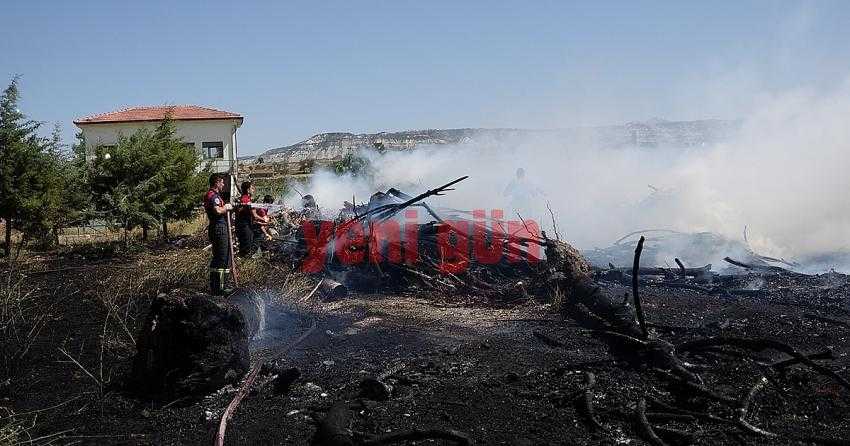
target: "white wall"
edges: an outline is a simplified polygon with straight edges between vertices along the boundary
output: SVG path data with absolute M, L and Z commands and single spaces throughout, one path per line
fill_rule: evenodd
M 222 142 L 223 146 L 224 157 L 213 160 L 212 171 L 217 172 L 225 172 L 230 171 L 231 163 L 235 163 L 237 155 L 236 150 L 236 131 L 240 120 L 230 119 L 221 120 L 178 120 L 174 121 L 177 137 L 188 143 L 194 143 L 197 153 L 202 154 L 202 142 Z M 85 136 L 90 156 L 93 156 L 94 148 L 101 145 L 116 145 L 120 135 L 129 136 L 141 128 L 155 129 L 160 122 L 123 122 L 121 123 L 100 123 L 78 124 Z

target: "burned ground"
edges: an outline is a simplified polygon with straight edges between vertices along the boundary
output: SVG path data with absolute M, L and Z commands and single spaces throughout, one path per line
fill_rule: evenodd
M 650 441 L 635 413 L 642 399 L 654 432 L 669 444 L 804 444 L 803 437 L 841 445 L 850 431 L 850 393 L 835 382 L 803 366 L 766 367 L 789 356 L 770 350 L 755 352 L 720 348 L 680 355 L 702 377 L 705 386 L 723 397 L 739 401 L 764 376 L 770 378 L 748 404 L 747 422 L 779 437 L 754 436 L 734 423 L 737 415 L 729 406 L 673 385 L 668 378 L 614 351 L 605 338 L 565 317 L 547 299 L 523 295 L 507 303 L 471 294 L 450 296 L 424 290 L 389 294 L 354 294 L 343 300 L 328 302 L 313 297 L 307 305 L 296 302 L 309 292 L 309 278 L 297 284 L 287 272 L 254 265 L 270 278 L 264 285 L 290 283 L 280 294 L 318 328 L 274 367 L 266 367 L 228 425 L 226 444 L 309 444 L 316 430 L 314 419 L 321 420 L 334 403 L 344 401 L 353 409 L 353 430 L 366 435 L 435 428 L 457 429 L 479 444 L 642 444 Z M 14 421 L 28 429 L 19 438 L 49 437 L 33 442 L 60 444 L 211 444 L 221 413 L 236 393 L 232 385 L 194 400 L 154 401 L 130 395 L 124 384 L 135 349 L 133 344 L 153 297 L 176 289 L 203 289 L 196 266 L 176 267 L 174 262 L 205 256 L 198 248 L 139 254 L 122 262 L 48 257 L 33 260 L 23 273 L 52 316 L 7 383 L 2 384 L 3 405 L 16 413 Z M 847 379 L 850 372 L 848 281 L 844 275 L 770 276 L 751 274 L 729 279 L 726 289 L 746 289 L 758 281 L 760 291 L 742 295 L 642 284 L 643 307 L 653 334 L 675 344 L 713 336 L 779 339 L 806 354 L 830 350 L 832 359 L 818 361 Z M 361 382 L 378 376 L 390 393 L 361 399 Z M 631 291 L 621 283 L 601 280 L 598 285 L 613 296 Z M 596 428 L 582 401 L 589 372 L 596 384 L 588 390 Z M 274 382 L 290 367 L 300 372 L 289 386 Z M 160 272 L 133 280 L 141 263 Z M 685 414 L 661 405 L 685 408 L 717 419 Z M 103 304 L 106 291 L 113 291 L 113 306 Z

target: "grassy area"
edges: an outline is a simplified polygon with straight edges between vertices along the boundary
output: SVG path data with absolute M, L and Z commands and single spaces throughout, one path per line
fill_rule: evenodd
M 129 231 L 103 226 L 94 225 L 90 226 L 64 228 L 59 231 L 59 246 L 70 246 L 114 242 L 122 242 L 126 239 L 131 243 L 136 243 L 142 241 L 143 232 L 141 228 L 135 228 Z M 199 211 L 194 218 L 184 221 L 169 222 L 168 226 L 169 238 L 199 234 L 206 229 L 207 221 L 203 212 Z M 160 227 L 149 229 L 149 240 L 153 241 L 161 238 Z

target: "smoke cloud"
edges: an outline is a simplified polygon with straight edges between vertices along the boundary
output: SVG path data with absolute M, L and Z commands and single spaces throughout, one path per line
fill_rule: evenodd
M 524 218 L 535 219 L 545 229 L 552 230 L 547 203 L 551 206 L 562 238 L 583 249 L 607 246 L 624 234 L 638 229 L 661 228 L 687 232 L 709 231 L 742 242 L 744 227 L 748 228 L 750 246 L 761 254 L 799 260 L 819 255 L 850 251 L 850 175 L 846 172 L 850 164 L 850 81 L 826 92 L 798 90 L 765 98 L 743 120 L 740 131 L 728 142 L 697 148 L 604 148 L 591 141 L 564 140 L 557 132 L 539 132 L 498 139 L 478 139 L 451 146 L 429 146 L 401 152 L 393 151 L 380 155 L 368 149 L 360 153 L 372 161 L 374 177 L 337 176 L 329 172 L 319 172 L 307 187 L 325 209 L 340 209 L 343 200 L 365 202 L 373 192 L 393 187 L 415 194 L 468 174 L 469 178 L 443 197 L 429 200 L 433 206 L 466 209 L 505 209 L 506 219 L 514 215 L 513 208 L 520 208 Z M 527 190 L 535 191 L 520 205 L 505 191 L 521 166 L 526 172 Z M 850 270 L 846 265 L 827 262 L 822 266 Z

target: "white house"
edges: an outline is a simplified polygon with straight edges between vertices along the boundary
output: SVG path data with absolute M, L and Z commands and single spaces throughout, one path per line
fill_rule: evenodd
M 236 134 L 244 119 L 240 114 L 192 105 L 167 105 L 165 106 L 134 107 L 77 119 L 73 122 L 81 129 L 86 139 L 88 156 L 94 156 L 95 148 L 117 145 L 120 135 L 129 136 L 141 128 L 154 129 L 168 114 L 174 122 L 176 134 L 184 143 L 193 147 L 206 162 L 202 166 L 209 164 L 213 172 L 227 173 L 231 176 L 236 174 L 237 146 Z

